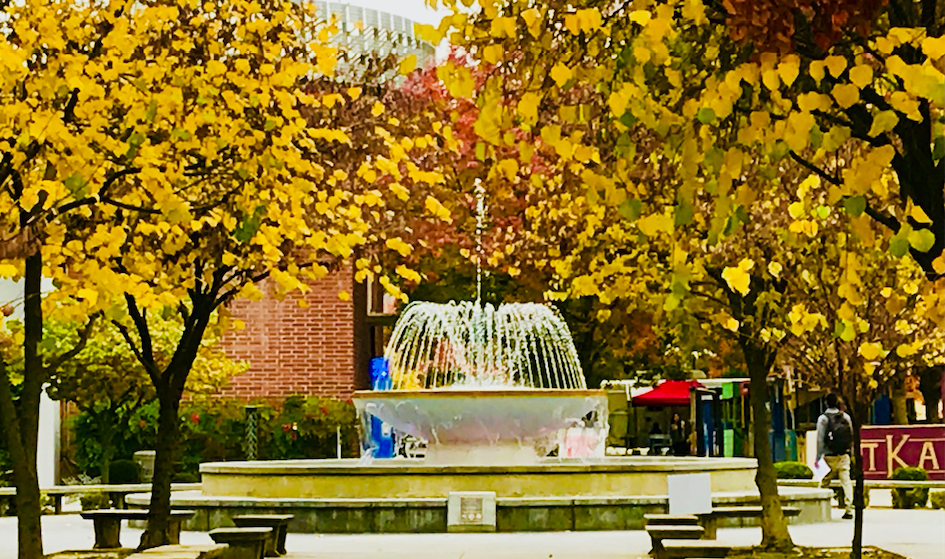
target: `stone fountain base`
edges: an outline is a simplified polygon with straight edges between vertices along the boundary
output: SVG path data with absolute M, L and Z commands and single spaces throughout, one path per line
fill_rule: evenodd
M 432 466 L 409 460 L 386 461 L 382 464 L 362 465 L 356 460 L 322 460 L 214 463 L 202 465 L 203 491 L 174 493 L 172 506 L 197 510 L 189 529 L 203 530 L 232 525 L 230 518 L 238 514 L 259 513 L 294 514 L 291 531 L 331 533 L 447 532 L 447 496 L 454 491 L 495 491 L 497 531 L 538 531 L 643 529 L 643 514 L 667 512 L 667 474 L 709 472 L 715 504 L 758 504 L 758 495 L 753 482 L 756 461 L 747 459 L 627 457 L 585 462 L 552 459 L 539 464 L 512 466 Z M 831 492 L 805 488 L 781 488 L 782 502 L 802 508 L 797 523 L 829 521 Z M 148 506 L 148 495 L 132 495 L 126 501 L 132 506 Z

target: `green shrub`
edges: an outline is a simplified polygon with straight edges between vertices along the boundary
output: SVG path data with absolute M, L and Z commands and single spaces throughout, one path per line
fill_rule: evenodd
M 930 493 L 930 501 L 932 509 L 945 509 L 945 491 L 935 491 Z
M 110 465 L 109 470 L 109 484 L 136 484 L 141 482 L 141 477 L 140 466 L 133 460 L 122 459 L 113 461 Z
M 799 462 L 786 461 L 774 463 L 778 479 L 813 479 L 813 471 L 806 465 Z
M 82 510 L 93 510 L 106 509 L 110 508 L 111 504 L 109 496 L 105 493 L 101 492 L 92 492 L 88 493 L 84 493 L 79 495 L 80 502 Z
M 319 458 L 334 458 L 336 454 L 337 429 L 341 428 L 342 446 L 344 457 L 357 457 L 360 453 L 355 409 L 352 402 L 328 398 L 292 396 L 279 405 L 259 404 L 257 415 L 257 459 L 264 460 Z M 206 462 L 246 459 L 246 403 L 241 400 L 208 400 L 182 402 L 178 459 L 173 477 L 176 482 L 199 481 L 199 464 Z M 116 464 L 127 463 L 135 451 L 156 448 L 157 402 L 150 402 L 139 407 L 124 421 L 113 443 L 115 449 L 110 476 L 111 483 L 133 483 L 141 476 L 135 463 L 135 478 L 115 472 Z M 71 449 L 80 472 L 88 476 L 99 476 L 102 451 L 101 445 L 93 425 L 83 413 L 75 418 L 75 446 Z M 131 469 L 130 464 L 116 467 Z
M 929 488 L 895 488 L 892 492 L 893 507 L 899 509 L 911 509 L 917 507 L 921 508 L 926 506 L 928 500 L 929 492 Z M 927 471 L 921 468 L 913 467 L 900 467 L 893 472 L 892 479 L 896 480 L 925 481 L 929 479 Z

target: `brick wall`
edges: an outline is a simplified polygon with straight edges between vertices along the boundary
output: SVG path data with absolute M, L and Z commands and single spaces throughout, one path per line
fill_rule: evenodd
M 250 370 L 232 379 L 221 394 L 225 397 L 281 399 L 292 394 L 323 395 L 347 399 L 355 389 L 363 387 L 364 350 L 362 309 L 355 311 L 355 303 L 360 303 L 362 287 L 355 284 L 350 265 L 321 280 L 311 283 L 312 290 L 304 296 L 310 307 L 302 308 L 297 304 L 301 294 L 295 292 L 279 302 L 274 296 L 255 302 L 244 300 L 236 301 L 229 307 L 235 318 L 245 322 L 245 329 L 238 331 L 232 330 L 224 337 L 223 346 L 229 358 L 249 360 Z M 343 290 L 355 296 L 345 302 L 337 296 Z

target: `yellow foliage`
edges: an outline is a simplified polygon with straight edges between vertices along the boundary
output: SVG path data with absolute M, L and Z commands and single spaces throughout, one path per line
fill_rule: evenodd
M 560 87 L 562 87 L 572 78 L 573 74 L 572 70 L 569 67 L 562 63 L 557 63 L 551 70 L 550 74 L 555 83 Z
M 873 137 L 877 136 L 893 129 L 900 120 L 894 111 L 881 111 L 875 115 L 874 115 L 871 127 L 868 134 Z
M 885 351 L 880 343 L 872 342 L 863 342 L 858 349 L 858 354 L 871 361 L 875 360 L 885 355 Z
M 674 226 L 674 221 L 672 217 L 664 214 L 651 214 L 637 221 L 637 226 L 642 233 L 649 237 L 656 236 L 659 232 L 672 233 Z
M 746 296 L 750 290 L 750 282 L 751 278 L 749 274 L 750 270 L 754 267 L 754 263 L 751 259 L 745 258 L 740 261 L 737 267 L 725 267 L 722 274 L 723 278 L 731 289 Z
M 785 86 L 789 86 L 793 84 L 799 73 L 800 61 L 799 57 L 796 55 L 787 55 L 780 60 L 777 70 L 778 75 Z
M 873 78 L 873 69 L 868 65 L 864 64 L 860 64 L 851 69 L 849 73 L 851 82 L 859 88 L 862 89 L 871 83 Z
M 435 198 L 431 196 L 428 196 L 425 201 L 425 207 L 427 211 L 442 220 L 450 223 L 453 221 L 449 210 L 445 207 Z
M 859 101 L 859 89 L 854 84 L 840 84 L 833 87 L 832 94 L 838 105 L 845 109 L 850 107 Z
M 419 282 L 421 278 L 420 274 L 413 270 L 403 265 L 398 265 L 395 271 L 398 275 L 406 280 L 406 281 L 415 283 Z
M 409 74 L 411 72 L 416 68 L 417 64 L 417 55 L 412 53 L 402 59 L 399 64 L 399 73 L 403 75 Z
M 927 37 L 922 40 L 921 47 L 924 54 L 933 60 L 937 60 L 945 56 L 945 36 L 940 36 L 938 37 Z

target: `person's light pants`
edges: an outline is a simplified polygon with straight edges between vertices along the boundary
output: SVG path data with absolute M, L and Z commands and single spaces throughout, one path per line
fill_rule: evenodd
M 854 510 L 853 495 L 853 487 L 850 475 L 851 469 L 851 459 L 849 454 L 834 456 L 829 455 L 822 457 L 830 468 L 830 472 L 821 480 L 820 487 L 828 487 L 830 482 L 835 478 L 839 478 L 845 501 L 845 511 L 852 514 Z

